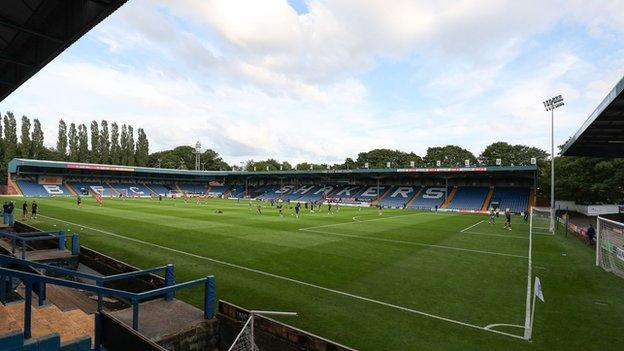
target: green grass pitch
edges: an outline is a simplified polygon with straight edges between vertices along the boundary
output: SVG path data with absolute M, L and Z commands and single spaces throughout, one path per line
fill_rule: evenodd
M 91 197 L 84 199 L 82 207 L 78 209 L 73 198 L 38 198 L 41 217 L 29 224 L 44 230 L 62 229 L 78 233 L 83 244 L 140 267 L 175 263 L 178 282 L 215 274 L 217 285 L 217 297 L 253 309 L 296 311 L 300 316 L 278 318 L 285 322 L 360 350 L 617 350 L 624 344 L 624 281 L 594 266 L 594 252 L 575 237 L 533 235 L 533 273 L 541 278 L 546 302 L 537 304 L 533 338 L 530 342 L 483 329 L 493 324 L 524 325 L 529 245 L 529 227 L 518 217 L 513 218 L 513 231 L 503 230 L 501 217 L 495 225 L 488 225 L 484 215 L 387 210 L 380 216 L 376 209 L 341 207 L 338 213 L 329 214 L 325 205 L 320 212 L 311 213 L 303 209 L 298 220 L 287 204 L 284 218 L 278 217 L 277 210 L 265 204 L 261 216 L 244 201 L 211 199 L 198 205 L 193 201 L 137 199 L 106 199 L 100 208 Z M 202 301 L 201 289 L 183 291 L 176 296 L 200 307 Z M 494 330 L 521 336 L 524 330 L 511 326 L 497 326 Z M 24 198 L 15 198 L 19 209 Z

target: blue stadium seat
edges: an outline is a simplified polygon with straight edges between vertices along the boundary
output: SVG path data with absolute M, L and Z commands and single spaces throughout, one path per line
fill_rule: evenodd
M 207 185 L 204 183 L 178 183 L 178 186 L 181 191 L 188 194 L 205 194 L 207 189 Z
M 413 186 L 393 186 L 387 194 L 381 199 L 379 203 L 381 206 L 388 207 L 401 208 L 410 201 L 413 196 L 419 191 L 419 187 Z
M 413 203 L 411 207 L 417 209 L 430 209 L 436 206 L 440 206 L 444 200 L 446 191 L 445 187 L 439 186 L 428 186 L 421 192 Z
M 302 202 L 316 202 L 322 200 L 325 196 L 333 191 L 337 187 L 333 185 L 322 185 L 313 187 L 314 188 L 307 192 L 302 196 L 297 199 L 297 201 Z
M 461 186 L 463 187 L 458 187 L 453 198 L 451 202 L 447 208 L 451 209 L 462 210 L 480 210 L 483 205 L 489 189 L 488 187 L 465 187 Z
M 52 196 L 67 195 L 71 195 L 68 189 L 63 184 L 55 185 L 44 185 L 40 184 L 36 181 L 25 179 L 21 179 L 16 181 L 20 189 L 25 196 Z
M 513 212 L 519 213 L 528 209 L 530 189 L 528 188 L 510 187 L 496 187 L 495 186 L 491 202 L 498 202 L 501 210 L 508 208 Z
M 222 185 L 220 186 L 210 186 L 208 193 L 209 196 L 221 196 L 223 195 L 231 189 L 229 188 L 231 187 Z

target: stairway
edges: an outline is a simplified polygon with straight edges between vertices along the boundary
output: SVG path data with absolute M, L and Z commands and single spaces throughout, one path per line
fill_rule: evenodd
M 481 211 L 487 211 L 489 210 L 489 206 L 493 195 L 494 189 L 493 187 L 490 187 L 488 192 L 485 198 L 484 202 L 482 206 Z
M 61 343 L 69 342 L 80 338 L 89 337 L 94 341 L 94 315 L 89 315 L 78 309 L 64 312 L 54 305 L 47 305 L 40 307 L 32 306 L 32 322 L 31 332 L 34 339 L 56 333 L 60 335 Z M 4 305 L 0 304 L 0 335 L 4 335 L 13 332 L 19 332 L 23 329 L 24 309 L 24 301 Z
M 393 187 L 391 186 L 386 189 L 383 194 L 381 194 L 375 198 L 371 201 L 371 205 L 375 206 L 379 204 L 380 200 L 382 199 L 389 194 Z
M 440 208 L 442 208 L 443 209 L 448 207 L 448 206 L 452 201 L 457 191 L 458 187 L 453 187 L 451 191 L 444 202 L 441 204 Z
M 420 188 L 411 198 L 407 203 L 406 208 L 411 208 L 413 203 L 414 203 L 419 196 L 422 192 L 424 189 L 424 187 L 420 187 Z
M 78 195 L 74 188 L 70 185 L 68 181 L 64 181 L 63 183 L 66 188 L 70 193 L 71 195 L 76 196 Z

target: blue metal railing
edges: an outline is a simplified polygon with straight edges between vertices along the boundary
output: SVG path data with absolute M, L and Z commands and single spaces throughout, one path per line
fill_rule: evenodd
M 16 233 L 0 231 L 0 237 L 4 237 L 12 239 L 11 241 L 12 245 L 12 252 L 15 256 L 16 246 L 20 241 L 21 245 L 21 255 L 22 259 L 26 259 L 26 246 L 28 242 L 51 240 L 58 240 L 58 249 L 62 250 L 66 249 L 66 245 L 67 237 L 64 231 L 31 232 L 21 233 Z M 79 242 L 78 235 L 74 233 L 71 237 L 71 248 L 72 255 L 77 255 L 79 247 Z
M 25 285 L 24 308 L 24 338 L 31 338 L 31 315 L 33 286 L 38 286 L 39 305 L 43 305 L 45 301 L 45 285 L 50 284 L 88 291 L 98 294 L 98 306 L 95 318 L 95 350 L 100 350 L 101 342 L 101 314 L 103 306 L 103 296 L 110 296 L 127 299 L 131 302 L 133 311 L 132 326 L 133 330 L 139 330 L 139 302 L 157 296 L 164 296 L 167 301 L 171 300 L 175 291 L 202 284 L 204 285 L 204 319 L 210 319 L 214 317 L 214 305 L 215 283 L 214 275 L 178 284 L 175 284 L 173 277 L 173 265 L 169 264 L 165 266 L 107 276 L 100 276 L 53 266 L 0 255 L 0 302 L 4 303 L 5 283 L 6 277 L 19 278 Z M 138 293 L 103 287 L 105 282 L 139 276 L 156 272 L 165 270 L 165 287 Z M 80 278 L 90 279 L 96 281 L 95 285 L 57 278 L 6 268 L 5 265 L 12 265 L 25 266 Z

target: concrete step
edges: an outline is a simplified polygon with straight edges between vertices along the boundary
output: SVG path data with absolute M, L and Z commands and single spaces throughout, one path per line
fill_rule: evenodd
M 68 342 L 84 336 L 91 337 L 92 342 L 94 338 L 94 315 L 88 315 L 80 310 L 75 310 L 64 312 L 54 305 L 48 305 L 40 307 L 32 306 L 32 320 L 31 331 L 33 337 L 39 337 L 48 335 L 54 333 L 58 333 L 62 342 Z M 0 334 L 10 331 L 23 330 L 24 306 L 23 302 L 9 304 L 5 306 L 0 305 Z

